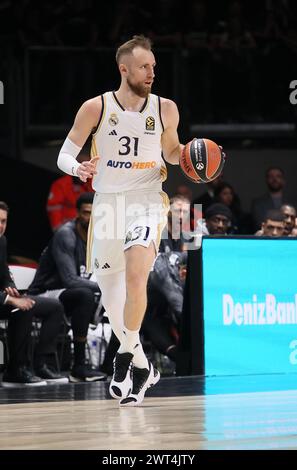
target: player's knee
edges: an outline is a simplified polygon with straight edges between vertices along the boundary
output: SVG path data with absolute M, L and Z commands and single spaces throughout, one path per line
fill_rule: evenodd
M 146 292 L 146 287 L 147 281 L 145 277 L 139 273 L 133 272 L 135 273 L 130 273 L 127 277 L 126 281 L 128 293 L 133 294 L 139 294 L 143 292 Z

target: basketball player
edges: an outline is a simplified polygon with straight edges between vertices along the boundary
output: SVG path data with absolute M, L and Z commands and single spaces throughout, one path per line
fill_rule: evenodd
M 143 36 L 134 36 L 131 40 L 121 45 L 116 52 L 116 59 L 121 77 L 119 90 L 110 91 L 85 102 L 78 111 L 73 125 L 61 149 L 58 159 L 59 168 L 69 174 L 77 176 L 83 181 L 92 178 L 95 191 L 89 247 L 91 254 L 91 268 L 95 273 L 102 295 L 103 303 L 113 330 L 121 344 L 114 361 L 114 372 L 110 385 L 110 392 L 113 397 L 120 400 L 120 406 L 133 406 L 141 403 L 148 388 L 158 382 L 160 374 L 146 358 L 139 337 L 139 333 L 147 303 L 146 293 L 148 276 L 157 253 L 162 230 L 166 223 L 168 208 L 168 197 L 162 190 L 162 185 L 167 173 L 161 152 L 168 163 L 178 165 L 183 146 L 179 142 L 177 131 L 179 116 L 176 104 L 171 100 L 159 97 L 151 93 L 156 62 L 149 39 Z M 78 163 L 76 158 L 90 133 L 93 133 L 92 150 L 93 158 L 87 162 Z

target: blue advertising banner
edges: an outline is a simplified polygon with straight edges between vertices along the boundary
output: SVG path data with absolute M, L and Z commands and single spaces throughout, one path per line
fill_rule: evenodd
M 205 359 L 205 375 L 218 375 L 268 373 L 297 373 L 297 239 L 267 239 L 263 238 L 239 239 L 227 237 L 223 239 L 204 239 L 202 249 L 203 271 L 203 296 Z

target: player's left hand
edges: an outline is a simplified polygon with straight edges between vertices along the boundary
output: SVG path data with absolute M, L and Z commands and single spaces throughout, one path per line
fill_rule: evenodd
M 221 150 L 223 159 L 226 160 L 226 154 L 223 150 L 223 147 L 219 145 L 219 147 Z

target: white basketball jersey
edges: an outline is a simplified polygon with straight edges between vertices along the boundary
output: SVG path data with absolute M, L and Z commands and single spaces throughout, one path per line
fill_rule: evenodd
M 133 190 L 153 190 L 160 191 L 162 187 L 162 182 L 166 180 L 167 172 L 165 164 L 161 154 L 161 135 L 163 131 L 163 126 L 161 117 L 160 98 L 154 94 L 150 94 L 139 112 L 133 112 L 124 109 L 117 99 L 114 92 L 108 92 L 101 96 L 102 104 L 102 111 L 97 129 L 93 135 L 91 156 L 98 155 L 100 159 L 97 165 L 97 174 L 93 179 L 93 189 L 101 193 L 114 193 Z

